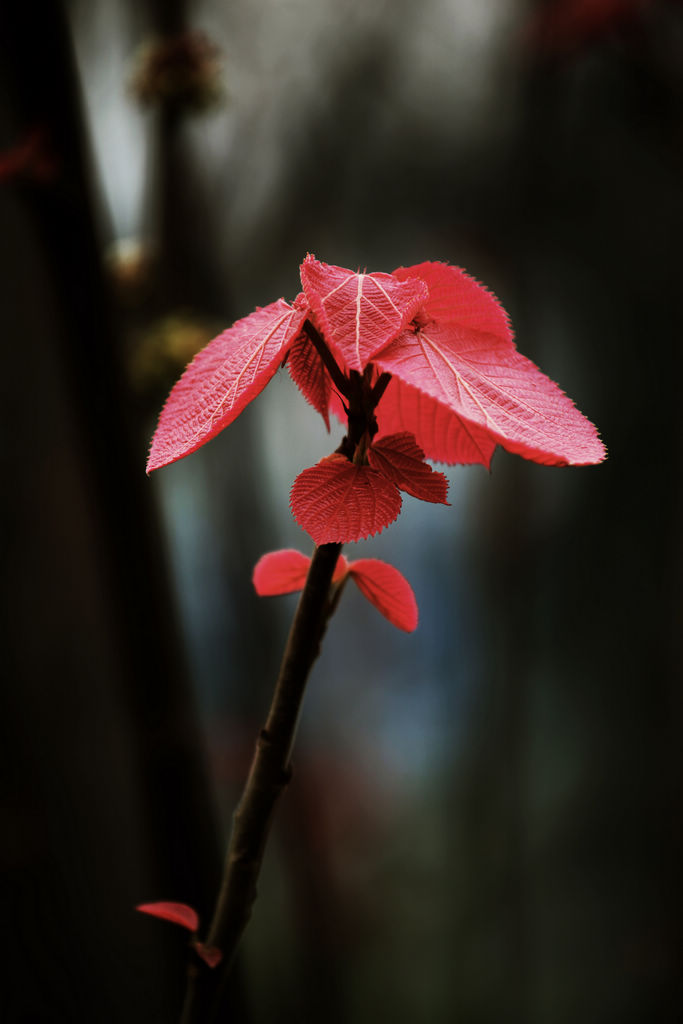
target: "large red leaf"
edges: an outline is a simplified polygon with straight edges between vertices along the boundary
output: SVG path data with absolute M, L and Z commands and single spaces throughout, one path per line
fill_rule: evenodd
M 172 390 L 163 409 L 152 443 L 147 468 L 148 472 L 188 455 L 207 442 L 233 421 L 252 399 L 259 394 L 276 371 L 288 348 L 299 334 L 306 315 L 306 309 L 294 308 L 281 299 L 240 320 L 212 341 L 194 358 Z
M 377 559 L 361 559 L 350 563 L 349 573 L 363 594 L 392 624 L 405 631 L 413 631 L 418 623 L 418 609 L 412 588 L 399 571 L 392 566 Z
M 359 273 L 320 262 L 309 255 L 301 266 L 301 278 L 306 297 L 312 309 L 317 326 L 332 349 L 351 369 L 362 371 L 373 356 L 395 338 L 427 297 L 427 287 L 418 279 L 414 278 L 401 282 L 394 275 L 379 273 L 371 274 Z
M 374 442 L 368 451 L 368 463 L 389 479 L 400 489 L 424 501 L 447 504 L 448 481 L 442 473 L 434 471 L 424 460 L 424 451 L 417 445 L 414 434 L 403 432 L 386 436 Z
M 600 462 L 605 456 L 605 450 L 594 427 L 576 408 L 569 398 L 529 360 L 524 357 L 505 339 L 455 324 L 430 323 L 420 330 L 404 332 L 375 360 L 378 366 L 446 406 L 463 419 L 483 429 L 506 449 L 538 462 L 553 465 L 582 465 Z
M 197 932 L 199 925 L 199 919 L 195 910 L 186 904 L 173 902 L 155 902 L 136 906 L 137 911 L 174 923 L 186 928 L 191 932 Z
M 344 543 L 359 540 L 379 532 L 397 518 L 401 508 L 401 497 L 396 487 L 377 471 L 368 466 L 357 466 L 342 456 L 335 454 L 324 459 L 315 466 L 304 471 L 296 479 L 292 488 L 290 502 L 294 517 L 318 545 L 326 543 Z
M 463 419 L 450 409 L 393 376 L 377 408 L 376 414 L 379 428 L 378 438 L 402 431 L 412 432 L 427 458 L 450 464 L 483 464 L 488 468 L 497 443 L 485 429 Z
M 311 559 L 295 549 L 284 549 L 262 555 L 253 570 L 253 584 L 258 596 L 272 596 L 294 592 L 303 588 L 306 580 Z
M 429 292 L 427 300 L 422 304 L 421 313 L 426 319 L 434 320 L 441 324 L 455 324 L 494 335 L 513 346 L 513 336 L 507 313 L 497 299 L 482 285 L 460 268 L 439 262 L 425 262 L 406 268 L 402 267 L 394 271 L 394 276 L 401 281 L 417 278 L 426 284 Z

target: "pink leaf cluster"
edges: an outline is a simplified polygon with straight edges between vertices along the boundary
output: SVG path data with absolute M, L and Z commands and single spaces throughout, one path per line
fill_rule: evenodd
M 196 936 L 199 926 L 199 918 L 194 908 L 182 903 L 161 901 L 152 903 L 138 905 L 135 909 L 140 912 L 171 922 L 185 928 L 192 933 L 192 944 L 199 957 L 211 968 L 215 967 L 222 961 L 222 951 L 216 947 L 208 946 L 197 940 Z
M 482 464 L 488 467 L 497 444 L 530 460 L 549 465 L 585 465 L 602 461 L 606 452 L 595 427 L 582 415 L 562 390 L 516 349 L 508 317 L 497 298 L 460 268 L 435 261 L 397 269 L 391 274 L 357 272 L 325 264 L 308 255 L 301 267 L 302 292 L 291 306 L 282 299 L 247 316 L 213 340 L 194 359 L 172 391 L 163 410 L 151 445 L 148 472 L 195 451 L 230 423 L 263 388 L 284 361 L 301 392 L 329 425 L 330 411 L 343 420 L 350 414 L 342 382 L 362 381 L 368 396 L 381 380 L 381 395 L 367 417 L 373 428 L 354 453 L 343 449 L 298 476 L 291 493 L 292 513 L 317 543 L 354 541 L 376 533 L 395 520 L 401 510 L 400 490 L 427 501 L 446 502 L 446 480 L 425 463 L 425 458 L 452 464 Z
M 399 571 L 389 564 L 377 559 L 362 559 L 350 561 L 340 554 L 333 577 L 333 583 L 340 584 L 347 578 L 351 578 L 362 593 L 389 622 L 407 632 L 414 631 L 418 622 L 418 610 L 413 591 L 409 584 Z M 311 559 L 294 549 L 284 549 L 263 555 L 254 568 L 253 577 L 254 586 L 259 596 L 273 596 L 295 592 L 304 588 Z
M 290 497 L 291 507 L 295 518 L 317 544 L 340 542 L 369 536 L 382 530 L 398 517 L 402 505 L 401 490 L 425 501 L 446 504 L 448 482 L 443 474 L 435 471 L 424 460 L 424 454 L 411 434 L 404 432 L 384 437 L 369 447 L 366 464 L 357 464 L 338 454 L 329 455 L 316 465 L 302 472 L 295 480 Z

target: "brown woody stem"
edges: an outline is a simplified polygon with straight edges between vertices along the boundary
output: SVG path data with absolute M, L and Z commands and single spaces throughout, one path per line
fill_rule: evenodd
M 378 378 L 372 390 L 371 399 L 373 407 L 377 406 L 387 387 L 391 379 L 391 374 L 387 372 L 382 372 Z
M 191 969 L 185 1003 L 181 1020 L 182 1024 L 197 1024 L 214 1020 L 238 945 L 249 920 L 257 894 L 257 883 L 275 804 L 291 778 L 291 754 L 307 679 L 311 668 L 318 655 L 327 622 L 337 604 L 331 597 L 331 582 L 342 544 L 325 544 L 315 550 L 289 635 L 267 720 L 259 736 L 246 785 L 235 813 L 222 884 L 206 944 L 222 950 L 222 962 L 212 970 L 199 961 Z
M 326 343 L 310 319 L 306 319 L 303 328 L 309 339 L 318 352 L 336 387 L 347 399 L 349 395 L 349 383 L 348 379 L 339 367 Z

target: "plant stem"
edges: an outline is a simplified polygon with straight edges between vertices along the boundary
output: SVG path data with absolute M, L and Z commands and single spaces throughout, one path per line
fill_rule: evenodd
M 334 383 L 337 388 L 344 396 L 348 398 L 349 392 L 349 383 L 348 379 L 337 364 L 333 356 L 324 340 L 310 319 L 306 319 L 303 326 L 306 333 L 312 343 L 318 352 Z
M 315 550 L 286 645 L 267 721 L 259 736 L 247 781 L 241 799 L 235 812 L 222 883 L 206 943 L 221 950 L 223 955 L 220 965 L 211 970 L 202 962 L 194 963 L 189 973 L 188 986 L 181 1024 L 197 1024 L 211 1021 L 220 1001 L 239 942 L 248 923 L 257 894 L 257 883 L 275 804 L 291 778 L 291 755 L 307 678 L 318 653 L 327 622 L 337 603 L 330 601 L 330 588 L 333 574 L 342 544 L 325 544 Z
M 387 387 L 391 379 L 391 374 L 387 372 L 382 372 L 378 378 L 372 390 L 371 399 L 373 407 L 377 406 Z

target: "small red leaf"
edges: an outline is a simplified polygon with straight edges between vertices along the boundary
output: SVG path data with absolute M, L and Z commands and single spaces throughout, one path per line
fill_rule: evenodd
M 253 583 L 258 596 L 273 596 L 295 592 L 302 589 L 305 584 L 311 559 L 295 549 L 285 549 L 264 554 L 256 564 L 253 573 Z M 332 583 L 338 583 L 348 573 L 348 563 L 344 556 L 340 553 L 332 578 Z
M 488 468 L 497 444 L 485 429 L 463 419 L 450 409 L 394 376 L 377 408 L 377 417 L 379 428 L 379 437 L 403 431 L 411 432 L 427 458 L 450 464 L 482 464 Z
M 401 498 L 398 490 L 391 482 L 369 466 L 357 466 L 342 456 L 335 454 L 324 459 L 315 466 L 304 471 L 296 479 L 291 491 L 290 502 L 294 517 L 310 535 L 316 544 L 352 542 L 376 534 L 396 519 L 401 509 Z
M 348 571 L 363 594 L 392 624 L 405 631 L 412 632 L 418 624 L 418 610 L 414 594 L 410 585 L 398 570 L 386 563 L 376 559 L 362 559 L 351 563 Z
M 395 338 L 427 297 L 427 287 L 418 279 L 414 278 L 401 282 L 393 275 L 380 273 L 364 274 L 319 262 L 310 254 L 301 266 L 301 280 L 317 324 L 326 341 L 351 369 L 362 371 L 373 356 Z
M 216 967 L 221 961 L 223 957 L 223 953 L 219 948 L 211 946 L 206 946 L 202 943 L 198 941 L 194 943 L 194 947 L 199 957 L 212 969 Z
M 148 472 L 173 462 L 195 451 L 230 424 L 263 389 L 278 368 L 289 347 L 299 334 L 306 315 L 306 309 L 294 308 L 281 299 L 240 320 L 212 341 L 196 355 L 172 390 L 163 409 L 152 442 L 147 467 Z
M 302 334 L 288 352 L 287 366 L 291 377 L 305 398 L 322 416 L 329 432 L 329 408 L 332 386 L 330 377 L 317 350 L 306 336 Z
M 199 919 L 195 910 L 186 904 L 171 902 L 156 902 L 135 906 L 137 911 L 174 923 L 186 928 L 191 932 L 196 932 L 199 926 Z
M 258 596 L 273 596 L 290 593 L 302 589 L 305 583 L 311 559 L 295 549 L 284 549 L 278 551 L 267 553 L 260 558 L 253 571 L 253 584 Z
M 403 432 L 386 436 L 374 442 L 367 453 L 369 463 L 402 490 L 424 501 L 447 504 L 448 481 L 442 473 L 434 471 L 424 460 L 424 451 L 417 445 L 414 434 Z
M 349 564 L 344 555 L 340 553 L 332 578 L 332 583 L 338 583 L 346 576 L 349 570 Z

